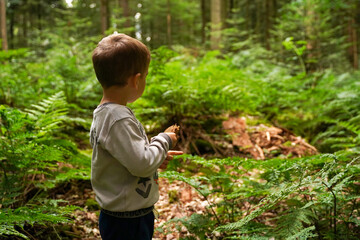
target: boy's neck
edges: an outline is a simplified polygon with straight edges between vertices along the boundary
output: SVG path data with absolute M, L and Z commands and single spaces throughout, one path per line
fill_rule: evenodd
M 128 99 L 126 87 L 111 86 L 111 87 L 104 89 L 103 90 L 103 96 L 101 100 L 100 105 L 106 103 L 110 102 L 115 103 L 126 106 L 128 102 Z

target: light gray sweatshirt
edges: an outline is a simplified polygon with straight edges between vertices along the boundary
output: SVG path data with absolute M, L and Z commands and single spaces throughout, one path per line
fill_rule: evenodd
M 101 207 L 106 210 L 114 212 L 127 212 L 152 207 L 158 200 L 159 196 L 157 178 L 157 170 L 164 160 L 171 145 L 171 139 L 167 134 L 162 133 L 152 138 L 150 144 L 143 127 L 129 108 L 125 106 L 113 103 L 104 103 L 94 110 L 92 123 L 90 133 L 90 140 L 93 150 L 91 168 L 91 181 L 93 189 L 96 195 L 96 199 Z

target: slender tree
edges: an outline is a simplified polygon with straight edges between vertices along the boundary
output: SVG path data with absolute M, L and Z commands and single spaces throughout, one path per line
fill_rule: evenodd
M 265 41 L 266 47 L 269 51 L 271 49 L 270 42 L 270 33 L 272 29 L 273 19 L 274 5 L 274 1 L 272 0 L 267 0 L 265 1 L 266 7 L 266 11 L 265 32 Z
M 171 47 L 172 43 L 171 26 L 171 9 L 170 0 L 167 0 L 167 42 L 169 47 Z
M 211 49 L 219 49 L 221 40 L 221 34 L 222 16 L 222 0 L 211 0 Z
M 8 50 L 7 34 L 6 21 L 6 0 L 0 0 L 0 15 L 1 15 L 0 19 L 1 25 L 1 31 L 2 45 L 2 49 L 6 51 Z
M 349 59 L 354 69 L 358 69 L 358 51 L 357 44 L 358 46 L 357 34 L 356 23 L 355 18 L 357 10 L 357 5 L 354 4 L 348 11 L 348 20 L 347 27 L 348 41 L 349 45 L 348 52 Z
M 201 0 L 200 7 L 201 5 L 201 16 L 202 20 L 201 31 L 201 42 L 204 44 L 206 41 L 206 26 L 207 22 L 206 13 L 206 2 L 205 0 Z
M 108 0 L 100 0 L 100 4 L 101 20 L 101 32 L 104 36 L 105 34 L 105 32 L 108 28 L 108 20 L 109 16 L 108 11 Z
M 319 55 L 318 42 L 319 41 L 317 29 L 317 23 L 320 22 L 316 19 L 319 19 L 317 9 L 317 4 L 319 4 L 315 1 L 305 1 L 305 19 L 304 23 L 305 27 L 305 33 L 307 44 L 307 49 L 308 53 L 307 58 L 308 63 L 307 65 L 307 69 L 311 71 L 315 70 L 317 66 L 313 63 L 312 59 L 319 59 Z
M 120 0 L 120 5 L 122 9 L 123 15 L 124 18 L 126 19 L 124 23 L 124 28 L 127 29 L 131 28 L 132 24 L 131 23 L 131 19 L 130 21 L 131 14 L 129 4 L 129 0 Z

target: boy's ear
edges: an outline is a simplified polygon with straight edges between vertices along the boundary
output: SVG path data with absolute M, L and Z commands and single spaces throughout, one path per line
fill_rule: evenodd
M 131 87 L 133 87 L 137 89 L 138 88 L 141 76 L 141 75 L 142 74 L 138 73 L 136 74 L 131 77 L 130 76 L 129 82 Z

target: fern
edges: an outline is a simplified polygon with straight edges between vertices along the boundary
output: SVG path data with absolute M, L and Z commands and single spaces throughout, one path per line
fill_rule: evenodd
M 318 235 L 313 233 L 314 229 L 315 231 L 315 226 L 310 226 L 312 227 L 309 227 L 302 229 L 297 233 L 292 235 L 291 237 L 287 237 L 286 240 L 304 240 L 309 239 L 315 237 L 319 236 Z
M 276 217 L 280 220 L 277 221 L 276 234 L 282 238 L 289 238 L 300 232 L 304 229 L 304 225 L 311 225 L 314 220 L 313 219 L 317 220 L 315 214 L 309 209 L 300 208 L 296 208 L 289 210 L 286 212 L 284 212 L 285 216 Z
M 68 119 L 67 115 L 67 104 L 62 93 L 58 93 L 22 112 L 4 106 L 0 106 L 0 129 L 3 137 L 0 143 L 0 168 L 3 173 L 0 180 L 0 196 L 2 211 L 0 217 L 0 225 L 5 226 L 0 229 L 0 236 L 7 235 L 15 235 L 23 237 L 24 233 L 17 230 L 27 224 L 33 227 L 33 224 L 55 224 L 68 221 L 66 215 L 72 211 L 72 207 L 65 208 L 58 206 L 58 201 L 54 200 L 46 200 L 46 194 L 49 189 L 53 188 L 60 182 L 75 178 L 84 179 L 89 179 L 89 167 L 78 170 L 74 169 L 65 172 L 59 168 L 58 162 L 68 162 L 80 167 L 79 162 L 85 162 L 85 157 L 88 161 L 89 157 L 80 154 L 76 146 L 71 142 L 64 139 L 60 139 L 60 132 L 63 127 L 64 122 Z
M 30 239 L 20 231 L 14 226 L 20 227 L 20 229 L 24 228 L 25 224 L 32 226 L 35 224 L 45 225 L 50 223 L 51 225 L 55 225 L 59 223 L 68 223 L 72 220 L 68 217 L 74 210 L 79 209 L 79 207 L 71 206 L 67 206 L 63 207 L 57 206 L 58 200 L 50 200 L 52 201 L 43 202 L 41 206 L 26 206 L 18 208 L 14 210 L 10 209 L 4 209 L 0 214 L 0 236 L 17 236 L 21 237 L 25 239 Z
M 66 101 L 63 92 L 59 92 L 41 101 L 37 104 L 33 104 L 31 109 L 26 109 L 25 111 L 34 122 L 34 126 L 41 136 L 48 134 L 61 127 L 61 125 L 64 121 L 68 112 L 67 102 Z
M 327 121 L 328 123 L 335 124 L 325 132 L 320 134 L 316 140 L 324 139 L 323 144 L 331 145 L 331 148 L 340 151 L 345 154 L 355 155 L 360 153 L 360 115 L 349 119 L 346 123 L 345 121 L 333 120 Z
M 281 239 L 301 239 L 312 238 L 318 235 L 324 236 L 329 233 L 333 236 L 346 236 L 351 240 L 353 236 L 345 229 L 352 228 L 359 233 L 360 230 L 354 220 L 353 215 L 359 215 L 353 210 L 359 208 L 357 187 L 353 183 L 360 172 L 358 157 L 350 161 L 346 155 L 324 154 L 317 156 L 295 159 L 271 159 L 264 161 L 258 161 L 251 159 L 230 158 L 220 159 L 206 159 L 196 156 L 185 155 L 177 158 L 169 165 L 169 169 L 161 174 L 161 176 L 186 182 L 202 195 L 208 202 L 208 212 L 203 215 L 212 220 L 215 225 L 204 225 L 203 229 L 212 229 L 204 235 L 210 236 L 215 233 L 227 239 L 262 239 L 274 237 Z M 191 219 L 181 219 L 180 223 L 186 226 Z M 277 217 L 263 217 L 273 212 L 277 212 Z M 199 237 L 203 235 L 193 228 L 192 233 Z M 260 174 L 251 177 L 247 174 L 260 171 Z M 250 209 L 244 207 L 243 203 L 251 204 Z M 194 175 L 194 171 L 202 173 L 198 176 Z M 188 171 L 180 170 L 185 167 Z M 216 197 L 217 201 L 213 201 Z

